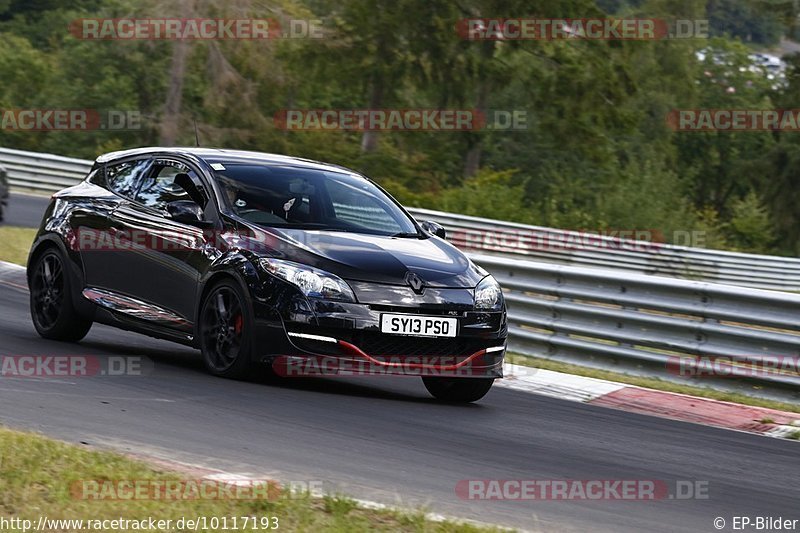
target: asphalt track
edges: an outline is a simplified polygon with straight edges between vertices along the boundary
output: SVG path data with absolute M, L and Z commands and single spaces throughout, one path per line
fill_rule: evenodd
M 3 225 L 33 228 L 38 228 L 42 218 L 43 213 L 49 200 L 49 196 L 41 196 L 12 192 L 10 196 L 8 205 L 5 212 L 5 220 Z
M 229 472 L 288 481 L 325 481 L 325 488 L 363 499 L 410 507 L 424 506 L 432 512 L 532 530 L 557 531 L 716 531 L 712 520 L 722 516 L 730 527 L 733 515 L 800 518 L 800 443 L 639 415 L 495 387 L 481 403 L 465 406 L 440 405 L 431 399 L 417 378 L 363 378 L 273 381 L 257 377 L 247 382 L 228 381 L 204 374 L 197 351 L 97 325 L 83 342 L 71 345 L 39 339 L 30 323 L 22 271 L 0 273 L 0 355 L 44 355 L 143 356 L 153 363 L 152 371 L 140 376 L 49 378 L 32 379 L 0 377 L 0 424 L 27 429 L 86 446 L 115 449 L 211 467 Z M 709 499 L 635 501 L 468 501 L 456 496 L 455 485 L 462 479 L 684 480 L 708 482 Z

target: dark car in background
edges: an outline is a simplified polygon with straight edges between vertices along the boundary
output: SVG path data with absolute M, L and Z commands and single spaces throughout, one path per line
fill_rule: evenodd
M 8 177 L 6 168 L 0 165 L 0 222 L 4 222 L 5 212 L 8 204 L 9 194 L 9 188 Z
M 396 201 L 370 179 L 342 167 L 279 155 L 203 148 L 145 148 L 99 156 L 85 181 L 53 195 L 30 253 L 28 271 L 31 313 L 36 330 L 45 338 L 78 341 L 87 334 L 94 321 L 200 348 L 207 369 L 216 376 L 244 378 L 255 363 L 270 364 L 280 375 L 418 374 L 431 394 L 445 401 L 468 402 L 482 398 L 501 374 L 508 328 L 503 294 L 496 280 L 444 239 L 444 229 L 432 222 L 417 223 Z

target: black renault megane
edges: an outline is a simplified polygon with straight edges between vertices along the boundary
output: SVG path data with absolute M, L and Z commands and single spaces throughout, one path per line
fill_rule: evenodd
M 99 156 L 85 181 L 53 195 L 28 258 L 31 315 L 37 332 L 47 339 L 80 341 L 95 321 L 199 348 L 209 372 L 223 377 L 242 378 L 259 362 L 285 376 L 418 375 L 432 395 L 444 401 L 467 402 L 482 398 L 501 374 L 507 334 L 505 302 L 497 281 L 445 240 L 444 228 L 433 222 L 418 222 L 384 190 L 364 176 L 343 167 L 279 155 L 205 148 L 144 148 Z

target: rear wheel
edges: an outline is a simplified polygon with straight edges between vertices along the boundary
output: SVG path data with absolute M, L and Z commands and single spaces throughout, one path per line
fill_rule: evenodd
M 226 280 L 214 286 L 203 301 L 200 317 L 199 331 L 201 350 L 206 367 L 211 374 L 227 378 L 238 379 L 244 378 L 251 366 L 252 341 L 253 335 L 252 318 L 241 290 L 235 282 Z
M 476 401 L 485 396 L 493 385 L 494 378 L 453 378 L 423 377 L 423 382 L 429 393 L 439 400 L 447 402 L 460 403 L 467 403 Z
M 49 249 L 40 255 L 35 261 L 30 280 L 30 309 L 34 326 L 40 336 L 50 339 L 76 342 L 85 337 L 92 325 L 92 321 L 80 317 L 74 308 L 69 277 L 61 254 L 56 249 Z

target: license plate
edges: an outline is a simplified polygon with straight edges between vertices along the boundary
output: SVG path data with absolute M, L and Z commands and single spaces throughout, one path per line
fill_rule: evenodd
M 457 318 L 424 316 L 400 314 L 381 314 L 381 332 L 385 333 L 403 335 L 433 337 L 455 337 L 457 334 L 458 322 Z

